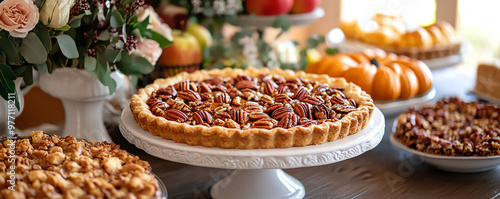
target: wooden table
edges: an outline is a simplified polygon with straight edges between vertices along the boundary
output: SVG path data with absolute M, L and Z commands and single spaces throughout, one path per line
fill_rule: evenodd
M 317 198 L 321 199 L 328 198 L 497 198 L 500 194 L 500 168 L 485 172 L 472 174 L 459 174 L 442 171 L 422 162 L 419 157 L 394 147 L 389 143 L 389 136 L 396 116 L 386 116 L 386 128 L 384 138 L 376 148 L 357 157 L 341 162 L 322 166 L 293 169 L 285 169 L 286 172 L 302 182 L 306 189 L 306 198 Z M 169 198 L 210 198 L 209 188 L 217 181 L 230 174 L 233 170 L 206 168 L 182 164 L 163 160 L 149 155 L 127 142 L 120 134 L 118 128 L 114 127 L 110 130 L 114 141 L 122 146 L 122 148 L 150 162 L 154 172 L 158 175 L 167 187 Z M 467 91 L 474 87 L 474 73 L 467 73 L 453 68 L 449 68 L 433 72 L 434 78 L 434 85 L 437 90 L 437 99 L 448 96 L 458 96 L 466 100 L 474 100 L 473 96 L 468 95 Z

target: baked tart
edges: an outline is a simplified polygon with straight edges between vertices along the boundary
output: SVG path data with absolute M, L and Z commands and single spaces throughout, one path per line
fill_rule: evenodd
M 4 140 L 0 145 L 0 198 L 11 199 L 36 198 L 136 198 L 142 199 L 161 198 L 161 192 L 155 176 L 150 173 L 150 167 L 149 163 L 129 154 L 125 150 L 120 150 L 118 145 L 98 142 L 89 142 L 78 140 L 71 136 L 65 137 L 49 136 L 39 131 L 31 133 L 31 137 L 13 140 Z
M 500 109 L 499 105 L 479 102 L 465 102 L 455 97 L 453 98 L 446 98 L 438 102 L 433 106 L 428 105 L 420 108 L 412 108 L 398 117 L 398 121 L 395 133 L 392 135 L 403 144 L 413 149 L 427 153 L 436 155 L 455 156 L 485 156 L 500 155 Z
M 130 107 L 136 122 L 144 129 L 155 135 L 174 142 L 211 147 L 248 149 L 297 147 L 323 143 L 346 137 L 359 131 L 365 127 L 372 115 L 374 107 L 373 100 L 359 87 L 351 83 L 347 83 L 343 78 L 331 78 L 325 75 L 317 75 L 278 69 L 270 70 L 266 68 L 261 69 L 249 68 L 244 70 L 227 68 L 223 70 L 199 71 L 192 73 L 183 73 L 167 79 L 160 79 L 140 90 L 131 98 Z
M 472 92 L 479 96 L 491 101 L 494 102 L 500 103 L 500 65 L 484 64 L 480 64 L 477 69 L 475 86 Z

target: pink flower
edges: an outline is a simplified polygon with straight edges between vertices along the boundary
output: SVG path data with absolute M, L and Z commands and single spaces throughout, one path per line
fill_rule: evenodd
M 137 48 L 131 51 L 131 55 L 143 57 L 147 59 L 152 65 L 155 65 L 157 60 L 158 60 L 162 53 L 162 50 L 159 45 L 156 41 L 150 39 L 142 38 L 142 40 L 139 40 L 137 44 Z
M 0 3 L 0 29 L 8 31 L 11 36 L 19 38 L 24 38 L 35 26 L 39 20 L 39 15 L 38 8 L 34 4 L 32 0 L 6 0 Z

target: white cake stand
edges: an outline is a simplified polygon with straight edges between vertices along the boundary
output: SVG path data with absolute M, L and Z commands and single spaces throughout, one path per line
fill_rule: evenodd
M 170 140 L 165 140 L 158 136 L 154 136 L 140 127 L 135 121 L 129 108 L 125 108 L 121 116 L 120 130 L 122 134 L 128 141 L 149 154 L 166 160 L 198 166 L 228 169 L 237 169 L 234 173 L 218 182 L 211 189 L 212 198 L 223 199 L 236 198 L 243 199 L 258 198 L 262 199 L 269 198 L 278 198 L 282 199 L 303 198 L 305 194 L 305 188 L 298 180 L 285 173 L 282 169 L 287 168 L 309 167 L 334 163 L 352 158 L 372 149 L 379 144 L 384 134 L 385 120 L 380 110 L 375 109 L 373 116 L 366 128 L 355 134 L 345 138 L 319 145 L 278 149 L 233 149 L 211 148 L 199 146 L 192 146 L 181 143 L 176 143 Z

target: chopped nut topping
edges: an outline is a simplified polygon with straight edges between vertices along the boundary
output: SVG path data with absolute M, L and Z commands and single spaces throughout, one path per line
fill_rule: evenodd
M 467 103 L 457 98 L 446 98 L 436 103 L 434 106 L 426 106 L 419 108 L 412 108 L 398 117 L 398 122 L 394 136 L 407 146 L 423 152 L 439 155 L 456 156 L 481 156 L 500 155 L 500 108 L 498 105 L 478 102 L 473 102 Z
M 118 145 L 113 144 L 79 141 L 71 136 L 64 138 L 45 135 L 40 131 L 31 133 L 31 138 L 20 139 L 15 142 L 16 160 L 12 161 L 8 156 L 0 156 L 0 168 L 5 171 L 0 172 L 0 198 L 123 198 L 160 198 L 158 182 L 150 172 L 150 167 L 149 163 L 129 154 L 125 150 L 120 150 Z M 10 176 L 8 172 L 10 168 L 15 168 L 15 187 L 9 182 Z M 10 148 L 7 142 L 0 143 L 0 152 Z M 17 149 L 33 149 L 30 154 Z M 14 190 L 9 190 L 11 186 Z

